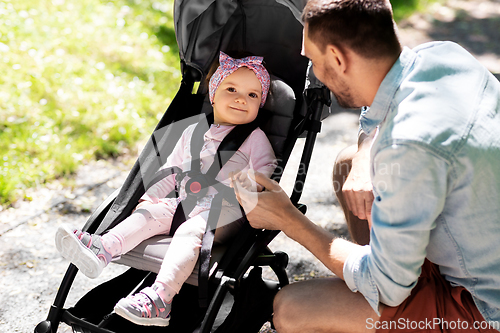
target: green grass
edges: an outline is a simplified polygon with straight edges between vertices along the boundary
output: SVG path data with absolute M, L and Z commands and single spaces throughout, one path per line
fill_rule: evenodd
M 0 104 L 0 204 L 9 204 L 22 197 L 24 189 L 74 172 L 81 163 L 90 159 L 114 157 L 133 147 L 136 142 L 150 133 L 177 90 L 180 80 L 178 53 L 173 26 L 172 1 L 120 0 L 111 1 L 93 0 L 2 0 L 0 4 Z

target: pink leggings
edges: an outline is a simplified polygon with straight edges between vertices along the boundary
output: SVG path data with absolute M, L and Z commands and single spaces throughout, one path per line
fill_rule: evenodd
M 177 229 L 164 259 L 156 280 L 165 284 L 178 293 L 182 285 L 193 271 L 198 258 L 207 222 L 209 211 L 204 211 L 185 222 Z M 103 236 L 103 242 L 110 251 L 113 257 L 127 253 L 145 240 L 156 235 L 169 233 L 175 208 L 165 202 L 143 206 L 138 209 L 129 217 L 116 226 Z M 239 220 L 242 216 L 239 207 L 230 206 L 224 203 L 215 236 L 214 243 L 219 244 L 223 243 L 236 234 L 243 222 Z

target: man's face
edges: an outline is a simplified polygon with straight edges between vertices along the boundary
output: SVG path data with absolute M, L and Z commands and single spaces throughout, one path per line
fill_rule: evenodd
M 308 26 L 306 22 L 303 37 L 303 45 L 302 54 L 311 60 L 315 76 L 324 84 L 328 87 L 331 92 L 335 95 L 340 106 L 346 108 L 354 108 L 358 107 L 355 102 L 350 88 L 345 81 L 338 74 L 338 73 L 333 66 L 337 66 L 336 59 L 333 54 L 331 54 L 327 46 L 324 54 L 320 49 L 308 36 Z

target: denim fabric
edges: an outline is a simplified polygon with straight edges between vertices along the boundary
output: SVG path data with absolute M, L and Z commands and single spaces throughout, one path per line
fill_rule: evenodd
M 377 312 L 379 302 L 392 306 L 399 305 L 410 293 L 420 274 L 420 268 L 425 258 L 438 265 L 441 273 L 453 285 L 464 286 L 472 295 L 479 310 L 487 321 L 500 321 L 500 84 L 483 66 L 461 47 L 451 42 L 433 42 L 411 50 L 406 47 L 382 83 L 370 108 L 362 113 L 359 123 L 365 133 L 377 132 L 371 151 L 372 167 L 372 179 L 375 199 L 372 214 L 373 220 L 370 245 L 349 256 L 344 266 L 344 277 L 351 290 L 361 292 Z

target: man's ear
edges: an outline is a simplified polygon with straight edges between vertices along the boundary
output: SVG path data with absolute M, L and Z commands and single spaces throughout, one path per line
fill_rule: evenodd
M 348 63 L 348 58 L 345 52 L 340 48 L 334 45 L 328 45 L 327 48 L 328 58 L 330 61 L 330 65 L 339 73 L 344 73 L 347 71 Z

